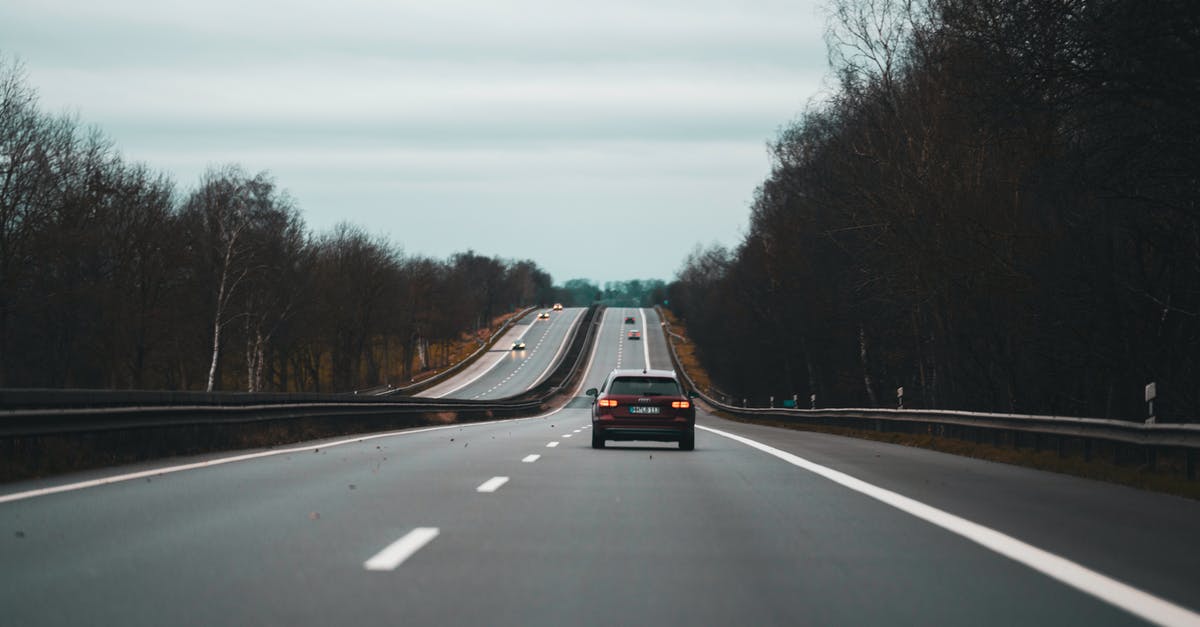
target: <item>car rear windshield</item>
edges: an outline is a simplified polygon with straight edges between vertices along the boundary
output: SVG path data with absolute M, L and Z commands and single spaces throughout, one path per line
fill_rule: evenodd
M 622 394 L 652 396 L 672 395 L 677 396 L 681 394 L 680 388 L 676 380 L 670 378 L 654 377 L 618 377 L 612 383 L 609 394 Z

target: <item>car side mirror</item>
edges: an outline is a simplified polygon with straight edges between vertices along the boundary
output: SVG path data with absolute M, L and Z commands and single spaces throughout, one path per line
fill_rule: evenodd
M 585 394 L 589 396 L 596 397 L 598 396 L 598 390 L 595 388 L 588 388 L 590 389 L 586 390 Z

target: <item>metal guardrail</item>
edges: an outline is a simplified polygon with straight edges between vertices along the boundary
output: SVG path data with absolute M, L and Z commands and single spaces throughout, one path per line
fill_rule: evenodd
M 462 360 L 444 370 L 411 385 L 399 387 L 391 387 L 378 393 L 385 396 L 398 395 L 411 395 L 425 390 L 438 384 L 466 368 L 491 349 L 500 338 L 523 318 L 539 308 L 537 305 L 525 309 L 511 317 L 475 351 Z
M 668 343 L 673 363 L 689 386 L 704 402 L 721 411 L 741 417 L 778 420 L 820 426 L 826 426 L 873 431 L 906 431 L 978 441 L 988 440 L 988 433 L 994 441 L 1006 436 L 1015 443 L 1020 440 L 1011 434 L 1031 434 L 1036 438 L 1040 436 L 1056 436 L 1061 452 L 1062 438 L 1077 438 L 1085 443 L 1085 456 L 1090 455 L 1092 440 L 1142 447 L 1147 465 L 1153 466 L 1159 449 L 1184 449 L 1186 456 L 1186 473 L 1189 479 L 1196 479 L 1197 452 L 1200 448 L 1200 423 L 1147 423 L 1106 419 L 943 410 L 849 408 L 833 409 L 747 408 L 728 404 L 714 398 L 699 387 L 682 366 L 672 339 Z M 1041 440 L 1035 440 L 1035 447 L 1042 447 Z M 662 316 L 669 333 L 669 322 Z
M 426 402 L 421 399 L 408 399 L 402 394 L 420 386 L 430 385 L 457 372 L 482 355 L 499 337 L 524 316 L 539 308 L 531 307 L 516 314 L 491 336 L 487 342 L 470 356 L 438 374 L 411 386 L 391 389 L 386 394 L 379 394 L 381 387 L 349 393 L 264 393 L 131 390 L 0 389 L 0 434 L 4 417 L 18 410 L 80 410 L 86 412 L 108 407 L 117 408 L 174 406 L 191 405 L 198 407 L 246 407 L 285 404 L 293 406 L 303 403 L 337 403 L 352 404 L 375 403 L 385 400 L 398 403 L 413 402 Z
M 582 360 L 595 336 L 593 328 L 598 308 L 593 306 L 583 315 L 559 364 L 541 384 L 519 396 L 497 400 L 433 399 L 399 396 L 373 396 L 358 394 L 283 394 L 62 390 L 0 390 L 0 438 L 22 437 L 165 427 L 259 422 L 300 418 L 325 418 L 454 413 L 496 417 L 513 417 L 538 411 L 578 375 Z M 581 337 L 577 328 L 587 326 L 589 331 Z

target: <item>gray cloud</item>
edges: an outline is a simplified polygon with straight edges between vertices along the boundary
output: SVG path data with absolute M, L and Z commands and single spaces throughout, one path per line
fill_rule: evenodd
M 825 64 L 820 17 L 812 4 L 788 2 L 611 2 L 604 5 L 549 1 L 401 3 L 360 0 L 339 3 L 241 2 L 10 0 L 0 7 L 0 37 L 5 51 L 23 58 L 47 109 L 71 109 L 112 136 L 130 158 L 170 172 L 187 189 L 207 166 L 231 161 L 273 172 L 281 186 L 289 189 L 311 225 L 321 230 L 344 218 L 390 236 L 411 251 L 441 256 L 464 248 L 538 261 L 560 281 L 570 278 L 670 277 L 695 242 L 736 242 L 754 188 L 769 170 L 764 144 L 818 92 Z M 599 260 L 578 254 L 592 244 L 617 246 L 622 252 Z

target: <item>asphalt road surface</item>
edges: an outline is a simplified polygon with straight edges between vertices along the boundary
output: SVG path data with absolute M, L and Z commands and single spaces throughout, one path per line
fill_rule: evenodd
M 518 395 L 533 387 L 548 375 L 553 365 L 565 349 L 568 337 L 586 308 L 565 308 L 560 311 L 540 310 L 527 314 L 499 339 L 488 352 L 456 376 L 423 392 L 417 396 L 436 398 L 495 399 Z M 523 340 L 526 344 L 525 350 L 513 350 L 512 345 L 515 340 Z M 538 319 L 538 313 L 548 311 L 551 318 L 544 320 Z
M 566 408 L 542 417 L 474 425 L 419 429 L 247 454 L 192 458 L 2 486 L 0 500 L 0 622 L 7 625 L 348 624 L 382 625 L 803 624 L 834 625 L 888 624 L 1054 625 L 1197 624 L 1200 594 L 1200 503 L 1112 485 L 894 445 L 733 423 L 700 413 L 695 452 L 681 452 L 674 444 L 630 443 L 593 451 L 589 438 L 589 399 L 579 395 Z M 583 388 L 594 386 L 614 367 L 667 367 L 666 347 L 654 311 L 608 309 Z M 625 339 L 633 327 L 646 332 L 643 341 Z M 183 463 L 208 465 L 171 471 Z

